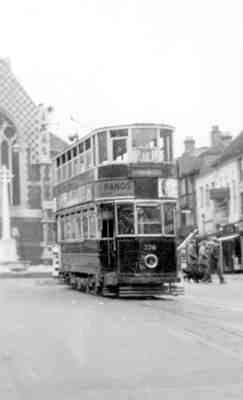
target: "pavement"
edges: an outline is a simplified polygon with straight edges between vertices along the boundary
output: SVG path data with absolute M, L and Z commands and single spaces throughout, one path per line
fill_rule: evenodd
M 33 278 L 50 277 L 52 274 L 53 267 L 49 265 L 28 265 L 20 264 L 14 265 L 8 264 L 10 265 L 0 265 L 0 279 L 3 278 Z

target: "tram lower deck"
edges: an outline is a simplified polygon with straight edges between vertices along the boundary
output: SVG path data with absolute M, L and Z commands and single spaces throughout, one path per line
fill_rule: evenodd
M 127 237 L 94 241 L 87 241 L 82 243 L 62 244 L 61 274 L 64 279 L 74 288 L 79 290 L 107 296 L 152 296 L 165 293 L 170 294 L 178 294 L 178 289 L 176 285 L 179 280 L 177 270 L 175 252 L 175 243 L 174 238 L 158 237 L 135 238 Z

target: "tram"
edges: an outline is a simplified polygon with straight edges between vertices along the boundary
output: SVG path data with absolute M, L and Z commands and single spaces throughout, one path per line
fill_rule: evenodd
M 176 243 L 175 220 L 177 183 L 173 158 L 173 127 L 165 124 L 132 124 L 128 125 L 106 127 L 92 131 L 82 139 L 75 142 L 53 160 L 54 184 L 54 194 L 56 201 L 57 242 L 60 248 L 60 274 L 65 281 L 76 289 L 106 296 L 152 296 L 165 293 L 178 294 L 177 284 L 180 280 L 176 257 Z

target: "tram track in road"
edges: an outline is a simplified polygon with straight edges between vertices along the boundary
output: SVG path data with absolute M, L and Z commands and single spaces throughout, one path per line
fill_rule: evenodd
M 145 300 L 147 301 L 138 303 L 142 307 L 163 313 L 164 320 L 167 325 L 168 332 L 180 339 L 185 340 L 191 340 L 199 343 L 204 346 L 209 347 L 235 359 L 243 364 L 243 324 L 242 327 L 233 328 L 234 325 L 230 326 L 230 322 L 223 320 L 219 322 L 220 318 L 224 318 L 224 313 L 217 315 L 216 310 L 201 304 L 199 310 L 185 310 L 185 304 L 180 305 L 173 303 L 167 304 L 166 301 L 159 302 L 154 302 Z M 203 313 L 200 315 L 200 310 Z

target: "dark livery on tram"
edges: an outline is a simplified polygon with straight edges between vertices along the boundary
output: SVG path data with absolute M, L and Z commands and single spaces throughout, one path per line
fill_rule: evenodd
M 54 172 L 55 180 L 54 193 L 56 200 L 57 241 L 60 247 L 60 275 L 74 288 L 98 294 L 116 296 L 150 296 L 166 293 L 176 293 L 177 289 L 176 283 L 179 282 L 176 258 L 175 218 L 177 185 L 175 177 L 175 165 L 173 161 L 172 127 L 164 124 L 134 124 L 128 125 L 106 127 L 92 131 L 89 135 L 75 142 L 54 159 Z

